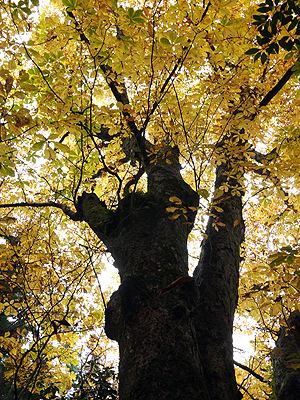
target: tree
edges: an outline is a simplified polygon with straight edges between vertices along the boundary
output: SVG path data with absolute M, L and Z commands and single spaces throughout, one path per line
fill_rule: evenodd
M 121 280 L 120 287 L 111 297 L 105 311 L 105 329 L 107 337 L 118 342 L 120 354 L 119 373 L 119 399 L 239 399 L 243 396 L 266 398 L 272 393 L 266 382 L 272 378 L 268 373 L 270 353 L 268 342 L 296 307 L 299 290 L 298 262 L 299 155 L 298 98 L 299 7 L 292 1 L 282 2 L 269 0 L 259 5 L 236 1 L 170 2 L 134 2 L 62 0 L 53 1 L 36 17 L 37 1 L 22 0 L 18 4 L 2 0 L 2 49 L 6 52 L 1 71 L 1 205 L 5 237 L 20 237 L 20 226 L 31 221 L 33 211 L 50 227 L 51 246 L 42 247 L 44 231 L 34 244 L 46 257 L 38 259 L 42 276 L 53 254 L 68 250 L 69 257 L 57 256 L 47 270 L 55 274 L 59 264 L 61 275 L 49 292 L 56 299 L 60 316 L 41 313 L 40 324 L 48 321 L 48 337 L 60 335 L 61 328 L 75 318 L 76 306 L 71 311 L 68 300 L 75 298 L 76 288 L 82 288 L 94 267 L 93 257 L 106 251 L 112 255 Z M 257 356 L 246 370 L 261 380 L 254 384 L 242 375 L 238 390 L 234 371 L 232 337 L 234 315 L 238 304 L 238 315 L 250 317 L 260 323 L 257 336 Z M 193 275 L 189 276 L 188 241 L 199 250 Z M 82 271 L 74 265 L 72 246 L 81 247 L 75 254 L 82 259 Z M 69 276 L 76 286 L 69 295 L 61 287 Z M 21 235 L 19 249 L 25 249 Z M 63 296 L 57 299 L 57 287 Z M 39 390 L 34 383 L 30 391 Z M 17 221 L 12 228 L 6 223 Z M 15 380 L 15 393 L 20 382 Z

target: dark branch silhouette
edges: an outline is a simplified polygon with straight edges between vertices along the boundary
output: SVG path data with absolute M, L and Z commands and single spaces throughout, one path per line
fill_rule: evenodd
M 64 213 L 74 221 L 78 221 L 82 220 L 78 213 L 71 210 L 67 205 L 58 203 L 51 201 L 47 202 L 40 203 L 32 202 L 22 202 L 18 203 L 0 204 L 0 208 L 7 208 L 28 207 L 40 208 L 47 207 L 52 207 L 61 209 Z

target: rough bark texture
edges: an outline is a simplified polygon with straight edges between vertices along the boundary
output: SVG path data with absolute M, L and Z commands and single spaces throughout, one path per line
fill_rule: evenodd
M 288 327 L 285 327 L 280 330 L 274 354 L 273 364 L 274 374 L 275 393 L 277 400 L 298 400 L 300 397 L 300 312 L 297 310 L 292 313 L 288 321 Z
M 175 148 L 172 164 L 166 163 L 164 157 L 156 163 L 147 164 L 148 190 L 146 194 L 138 193 L 130 194 L 122 200 L 114 213 L 107 210 L 94 194 L 83 194 L 78 204 L 78 210 L 94 231 L 105 244 L 113 256 L 121 278 L 121 285 L 109 301 L 106 313 L 106 333 L 112 340 L 117 340 L 120 349 L 119 384 L 120 400 L 167 400 L 236 400 L 240 398 L 235 379 L 232 356 L 232 331 L 233 315 L 237 300 L 239 249 L 242 238 L 241 198 L 230 194 L 218 204 L 225 211 L 220 218 L 227 225 L 218 231 L 212 226 L 214 220 L 210 219 L 207 232 L 208 238 L 203 247 L 203 257 L 197 273 L 197 280 L 175 284 L 170 290 L 162 291 L 179 278 L 188 276 L 188 262 L 187 239 L 195 218 L 195 212 L 187 207 L 198 207 L 198 196 L 182 179 Z M 182 201 L 179 218 L 172 220 L 166 208 L 173 205 L 169 200 L 174 195 Z M 218 168 L 216 188 L 228 178 L 224 174 L 226 169 L 224 164 Z M 233 224 L 238 219 L 238 225 Z
M 201 257 L 195 273 L 196 281 L 200 294 L 199 304 L 194 313 L 194 324 L 197 334 L 198 343 L 201 343 L 201 363 L 205 366 L 204 373 L 211 399 L 226 399 L 230 400 L 241 398 L 241 394 L 236 389 L 235 374 L 233 364 L 233 357 L 232 334 L 234 313 L 236 308 L 239 279 L 240 248 L 244 235 L 244 225 L 242 215 L 242 204 L 241 195 L 234 195 L 233 189 L 239 188 L 242 195 L 239 179 L 243 174 L 242 170 L 232 178 L 232 172 L 238 165 L 238 161 L 230 156 L 231 163 L 223 163 L 217 167 L 215 189 L 219 189 L 222 185 L 226 185 L 228 189 L 223 195 L 215 200 L 218 209 L 211 209 L 214 215 L 210 217 L 207 227 L 207 239 L 203 240 Z M 222 149 L 229 149 L 228 144 L 223 143 Z M 238 155 L 242 149 L 243 143 L 239 143 L 239 150 Z M 219 207 L 224 211 L 218 213 Z M 225 225 L 217 225 L 218 222 Z

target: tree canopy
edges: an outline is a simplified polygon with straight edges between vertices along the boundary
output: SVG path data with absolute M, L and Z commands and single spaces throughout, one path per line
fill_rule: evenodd
M 188 237 L 190 273 L 198 264 L 202 244 L 207 238 L 206 226 L 209 216 L 216 233 L 225 227 L 221 202 L 227 195 L 242 198 L 245 223 L 245 239 L 242 246 L 239 293 L 235 330 L 255 333 L 254 355 L 246 362 L 251 372 L 237 367 L 237 379 L 245 398 L 268 399 L 273 390 L 271 361 L 278 357 L 273 341 L 292 311 L 299 309 L 300 274 L 299 265 L 300 154 L 299 95 L 300 8 L 296 1 L 268 0 L 264 3 L 245 1 L 216 0 L 199 2 L 183 1 L 52 0 L 39 6 L 38 0 L 0 0 L 0 199 L 1 273 L 0 280 L 1 304 L 0 347 L 4 379 L 15 399 L 22 399 L 29 394 L 51 398 L 57 390 L 64 396 L 75 379 L 79 361 L 88 351 L 105 364 L 105 352 L 109 345 L 102 328 L 108 293 L 103 293 L 99 279 L 109 253 L 103 223 L 119 216 L 120 208 L 134 206 L 134 192 L 143 196 L 147 191 L 147 178 L 155 166 L 179 164 L 184 181 L 200 196 L 199 206 L 196 200 L 187 205 L 182 197 L 171 195 L 166 199 L 165 214 L 170 221 L 179 221 L 192 228 L 191 215 L 197 213 L 195 224 Z M 228 164 L 227 181 L 215 186 L 216 168 Z M 91 193 L 99 198 L 98 210 L 90 206 L 88 217 L 81 208 L 92 197 Z M 290 368 L 300 369 L 299 357 L 289 359 Z M 244 231 L 242 219 L 237 217 L 232 224 Z M 92 214 L 101 211 L 101 221 L 96 222 Z M 171 289 L 162 283 L 162 292 Z

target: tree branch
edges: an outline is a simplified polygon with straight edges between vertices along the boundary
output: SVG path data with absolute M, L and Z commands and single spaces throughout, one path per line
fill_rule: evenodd
M 124 107 L 130 104 L 128 99 L 127 90 L 124 82 L 118 82 L 118 73 L 114 72 L 112 68 L 104 64 L 103 63 L 100 67 L 105 77 L 106 81 L 114 96 L 117 102 L 121 102 Z M 141 131 L 137 127 L 133 119 L 128 110 L 127 111 L 125 107 L 122 111 L 124 117 L 127 122 L 129 128 L 133 134 L 136 138 L 140 148 L 142 148 Z
M 64 213 L 66 215 L 71 219 L 74 221 L 81 221 L 82 219 L 78 213 L 71 210 L 67 205 L 58 203 L 51 201 L 47 202 L 40 203 L 32 202 L 26 202 L 16 203 L 4 204 L 0 204 L 0 208 L 7 208 L 28 207 L 40 208 L 47 207 L 52 207 L 61 209 Z
M 261 163 L 265 160 L 272 159 L 278 155 L 277 153 L 277 149 L 275 148 L 270 152 L 266 154 L 263 154 L 257 151 L 253 148 L 251 151 L 250 157 L 259 163 Z
M 233 361 L 235 365 L 248 372 L 251 374 L 256 378 L 262 382 L 266 382 L 262 376 L 258 374 L 250 368 L 246 366 L 235 361 Z
M 273 98 L 283 87 L 291 77 L 293 74 L 293 67 L 295 66 L 293 66 L 289 68 L 283 76 L 273 88 L 267 94 L 262 100 L 259 104 L 259 108 L 266 106 Z
M 246 392 L 249 397 L 253 400 L 257 400 L 257 398 L 256 398 L 252 395 L 251 395 L 247 389 L 243 386 L 241 384 L 237 383 L 237 386 L 241 389 Z M 243 395 L 241 393 L 241 395 L 243 399 Z

